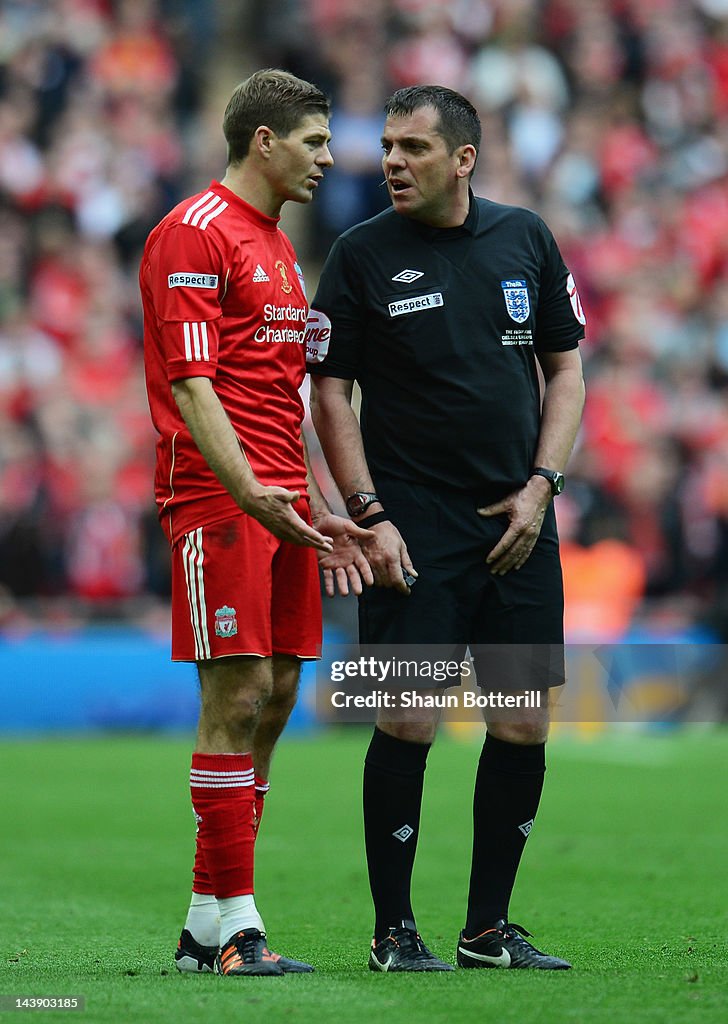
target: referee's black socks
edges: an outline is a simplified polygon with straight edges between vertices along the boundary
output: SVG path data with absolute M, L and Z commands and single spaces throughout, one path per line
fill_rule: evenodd
M 410 886 L 419 830 L 425 766 L 431 744 L 403 741 L 375 728 L 365 759 L 363 793 L 365 839 L 369 878 L 376 914 L 374 935 L 377 942 L 385 938 L 390 927 L 399 927 L 403 920 L 414 920 L 411 904 Z
M 510 897 L 525 844 L 534 822 L 542 790 L 545 770 L 545 744 L 521 745 L 507 742 L 487 734 L 478 766 L 473 805 L 474 834 L 472 863 L 465 936 L 470 939 L 491 927 L 500 919 L 507 920 Z

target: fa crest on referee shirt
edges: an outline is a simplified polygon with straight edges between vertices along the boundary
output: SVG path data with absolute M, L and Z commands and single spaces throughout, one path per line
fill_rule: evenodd
M 517 323 L 524 323 L 530 316 L 530 304 L 528 290 L 526 281 L 521 279 L 514 279 L 501 281 L 507 311 L 511 319 Z

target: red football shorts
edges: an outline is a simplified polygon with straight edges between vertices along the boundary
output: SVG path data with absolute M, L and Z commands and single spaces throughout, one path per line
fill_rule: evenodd
M 321 654 L 322 618 L 318 564 L 314 550 L 279 540 L 253 518 L 242 514 L 190 531 L 174 545 L 172 551 L 172 661 L 197 661 L 234 655 L 271 656 L 274 652 L 312 659 Z M 302 499 L 293 507 L 310 524 L 309 501 Z

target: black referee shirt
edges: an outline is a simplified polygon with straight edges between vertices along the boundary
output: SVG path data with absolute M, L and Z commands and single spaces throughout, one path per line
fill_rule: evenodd
M 468 218 L 460 228 L 434 229 L 389 210 L 345 232 L 331 248 L 313 304 L 306 343 L 311 373 L 358 381 L 362 392 L 361 426 L 367 460 L 375 481 L 383 476 L 471 491 L 486 500 L 496 500 L 528 480 L 538 439 L 540 407 L 535 351 L 570 351 L 584 335 L 584 318 L 572 278 L 564 264 L 551 232 L 535 213 L 472 196 Z

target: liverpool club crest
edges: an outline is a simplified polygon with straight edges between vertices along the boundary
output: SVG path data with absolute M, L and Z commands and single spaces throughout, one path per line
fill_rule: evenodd
M 281 288 L 285 294 L 290 294 L 292 290 L 292 286 L 288 278 L 288 273 L 286 265 L 282 260 L 277 260 L 275 266 L 281 277 Z
M 507 311 L 511 319 L 517 323 L 524 323 L 530 316 L 530 306 L 529 295 L 526 281 L 520 279 L 502 280 L 501 282 Z
M 215 632 L 218 637 L 226 638 L 235 636 L 237 633 L 237 626 L 236 609 L 228 606 L 223 606 L 215 611 Z

